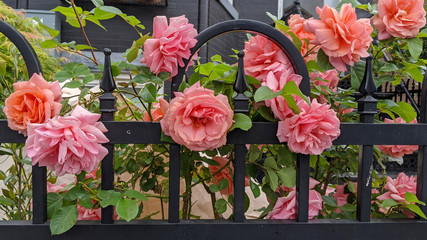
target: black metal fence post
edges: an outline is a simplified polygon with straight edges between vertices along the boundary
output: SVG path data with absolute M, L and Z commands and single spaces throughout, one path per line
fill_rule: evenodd
M 234 222 L 243 222 L 245 219 L 244 212 L 245 214 L 245 177 L 246 173 L 245 166 L 245 162 L 247 151 L 247 147 L 243 144 L 236 144 L 234 152 L 234 195 L 233 218 Z M 238 64 L 238 70 L 234 86 L 234 90 L 239 94 L 234 98 L 234 112 L 247 114 L 249 111 L 248 104 L 249 106 L 249 99 L 243 94 L 248 88 L 247 82 L 245 76 L 243 57 L 244 57 L 244 51 L 239 51 L 238 55 L 239 59 Z
M 362 222 L 370 222 L 371 206 L 371 192 L 372 182 L 373 160 L 374 159 L 373 152 L 373 145 L 361 145 L 359 148 L 358 177 L 357 194 L 357 210 L 356 215 L 358 220 Z M 374 117 L 377 112 L 377 100 L 372 95 L 376 90 L 376 86 L 374 82 L 372 71 L 372 56 L 366 57 L 365 73 L 361 84 L 359 90 L 364 96 L 358 100 L 358 112 L 360 115 L 360 123 L 374 123 Z
M 427 146 L 421 145 L 419 147 L 417 167 L 418 168 L 417 177 L 417 196 L 420 201 L 427 202 Z M 422 87 L 421 96 L 420 123 L 427 123 L 427 72 L 424 76 Z M 420 206 L 421 210 L 427 215 L 427 206 Z
M 104 93 L 103 95 L 99 97 L 100 103 L 101 121 L 114 121 L 114 114 L 116 110 L 115 104 L 116 98 L 112 93 L 116 86 L 112 73 L 110 56 L 111 54 L 111 50 L 107 48 L 104 51 L 105 57 L 103 78 L 101 82 L 100 86 Z M 114 144 L 107 143 L 102 145 L 107 148 L 108 152 L 107 156 L 102 160 L 101 167 L 102 171 L 101 175 L 102 181 L 101 186 L 102 190 L 110 190 L 114 189 Z M 102 212 L 101 223 L 106 224 L 110 224 L 114 222 L 113 216 L 114 210 L 112 206 L 105 207 L 107 208 L 102 208 Z

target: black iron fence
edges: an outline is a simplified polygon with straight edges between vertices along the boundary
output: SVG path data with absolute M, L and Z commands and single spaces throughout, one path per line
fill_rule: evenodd
M 169 220 L 141 220 L 128 223 L 113 220 L 113 209 L 109 207 L 103 209 L 101 223 L 94 221 L 80 221 L 71 230 L 60 236 L 52 237 L 47 222 L 46 181 L 46 168 L 33 166 L 33 222 L 21 221 L 0 221 L 0 239 L 78 239 L 83 240 L 136 238 L 153 239 L 281 239 L 424 239 L 427 234 L 427 222 L 417 219 L 371 219 L 371 186 L 373 166 L 373 145 L 419 145 L 417 184 L 417 197 L 422 201 L 427 202 L 427 103 L 427 83 L 422 87 L 420 124 L 374 124 L 374 116 L 377 112 L 377 101 L 372 95 L 376 90 L 371 71 L 371 59 L 368 58 L 365 76 L 360 88 L 363 97 L 357 102 L 361 123 L 341 123 L 341 136 L 332 143 L 338 145 L 360 145 L 357 193 L 357 219 L 335 220 L 322 219 L 308 220 L 309 186 L 310 169 L 308 155 L 299 154 L 297 158 L 297 176 L 296 183 L 297 211 L 296 220 L 246 220 L 244 214 L 244 190 L 246 144 L 281 144 L 276 137 L 277 123 L 255 122 L 249 132 L 236 129 L 228 134 L 227 144 L 235 144 L 234 159 L 234 205 L 233 220 L 183 220 L 179 219 L 180 157 L 180 145 L 170 143 L 169 190 Z M 104 94 L 99 98 L 102 121 L 109 130 L 106 135 L 111 140 L 106 146 L 110 152 L 102 162 L 102 189 L 106 190 L 113 189 L 114 173 L 114 144 L 162 144 L 160 124 L 155 122 L 114 122 L 115 98 L 112 92 L 116 88 L 111 72 L 109 57 L 110 53 L 107 49 L 104 76 L 101 84 Z M 234 31 L 249 31 L 265 36 L 282 48 L 292 62 L 295 72 L 303 76 L 303 81 L 300 86 L 303 93 L 309 95 L 309 82 L 307 69 L 299 52 L 285 36 L 266 24 L 248 20 L 237 20 L 220 23 L 209 28 L 199 34 L 198 43 L 192 51 L 193 54 L 208 40 L 218 35 Z M 40 65 L 31 47 L 21 34 L 4 22 L 0 22 L 0 31 L 16 44 L 23 56 L 30 74 L 41 72 Z M 243 64 L 240 64 L 235 89 L 238 94 L 235 100 L 235 112 L 247 112 L 248 100 L 243 94 L 246 85 L 243 72 Z M 25 143 L 25 138 L 14 131 L 9 129 L 5 120 L 0 120 L 0 143 Z M 173 80 L 171 89 L 176 90 L 185 71 L 185 67 L 179 69 L 179 73 Z M 421 206 L 422 210 L 427 214 L 427 207 Z

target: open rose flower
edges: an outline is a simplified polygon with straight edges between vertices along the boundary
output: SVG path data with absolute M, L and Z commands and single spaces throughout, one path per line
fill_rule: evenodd
M 332 141 L 336 139 L 340 134 L 340 122 L 335 111 L 331 109 L 329 105 L 325 104 L 319 104 L 315 98 L 311 103 L 311 106 L 303 100 L 301 100 L 297 103 L 300 113 L 284 120 L 279 122 L 277 136 L 280 142 L 288 142 L 288 146 L 292 152 L 315 155 L 319 155 L 326 149 L 332 146 Z
M 245 72 L 246 74 L 255 78 L 262 82 L 266 81 L 268 73 L 273 72 L 274 74 L 278 73 L 283 72 L 288 69 L 293 69 L 291 64 L 288 58 L 282 50 L 275 44 L 266 38 L 259 35 L 257 35 L 250 38 L 248 42 L 245 42 L 245 47 L 244 51 L 245 53 L 244 60 Z
M 387 178 L 387 182 L 384 187 L 384 188 L 388 191 L 383 194 L 377 197 L 377 199 L 383 201 L 387 199 L 392 199 L 398 202 L 402 202 L 405 201 L 405 196 L 406 192 L 410 192 L 411 193 L 416 194 L 416 178 L 413 176 L 408 177 L 405 173 L 401 172 L 402 173 L 399 173 L 396 179 L 392 179 L 389 175 Z
M 65 117 L 57 116 L 43 124 L 28 124 L 28 137 L 26 141 L 26 147 L 27 155 L 32 158 L 33 165 L 46 166 L 55 171 L 58 177 L 67 173 L 74 174 L 78 174 L 83 170 L 87 172 L 91 172 L 97 168 L 101 160 L 107 155 L 108 150 L 100 144 L 109 142 L 103 133 L 107 131 L 105 127 L 101 122 L 97 122 L 100 117 L 100 114 L 91 113 L 78 105 L 71 114 L 71 116 Z
M 351 4 L 343 4 L 339 14 L 337 10 L 326 5 L 322 8 L 317 7 L 316 11 L 320 18 L 320 20 L 310 19 L 305 22 L 305 29 L 316 36 L 315 40 L 310 43 L 320 45 L 321 48 L 329 58 L 330 63 L 340 72 L 344 72 L 347 70 L 346 65 L 354 66 L 354 62 L 359 62 L 361 57 L 366 57 L 369 55 L 368 50 L 373 40 L 370 35 L 373 31 L 372 27 L 369 19 L 359 19 L 358 21 L 354 8 L 352 8 Z
M 184 66 L 183 59 L 188 59 L 191 54 L 190 49 L 196 45 L 197 41 L 195 38 L 197 34 L 197 31 L 192 24 L 188 23 L 188 19 L 183 16 L 170 18 L 170 23 L 169 27 L 165 16 L 156 16 L 153 21 L 153 34 L 151 39 L 147 39 L 144 44 L 144 50 L 141 62 L 146 64 L 152 72 L 157 74 L 164 71 L 171 73 L 171 77 L 177 75 L 178 65 L 182 67 Z
M 169 108 L 164 117 L 160 122 L 163 132 L 167 135 L 171 136 L 174 141 L 179 144 L 184 145 L 191 150 L 196 151 L 203 151 L 208 149 L 212 150 L 226 144 L 226 135 L 233 122 L 233 112 L 228 102 L 228 98 L 222 94 L 214 95 L 214 91 L 200 87 L 200 81 L 189 88 L 185 89 L 183 93 L 179 92 L 175 93 L 175 98 L 170 101 Z
M 390 37 L 411 38 L 416 37 L 419 31 L 426 23 L 426 18 L 425 20 L 426 13 L 424 9 L 424 0 L 379 0 L 377 5 L 378 11 L 378 15 L 375 15 L 372 19 L 373 24 L 378 31 L 378 39 L 380 40 L 389 39 Z
M 297 188 L 293 187 L 287 196 L 278 198 L 273 209 L 266 217 L 268 219 L 295 219 L 296 209 L 296 189 Z M 319 182 L 311 178 L 310 177 L 310 181 L 309 188 L 313 190 L 309 190 L 309 207 L 308 218 L 311 219 L 318 215 L 320 210 L 322 209 L 322 203 L 323 201 L 320 193 L 313 189 Z
M 8 126 L 12 129 L 18 131 L 26 137 L 27 125 L 30 123 L 43 123 L 60 113 L 62 106 L 61 102 L 62 98 L 62 92 L 58 81 L 49 84 L 40 74 L 33 74 L 29 81 L 13 83 L 15 91 L 6 99 L 3 111 L 8 119 Z
M 157 122 L 163 119 L 164 115 L 165 115 L 168 108 L 168 102 L 165 100 L 161 98 L 159 99 L 159 103 L 154 103 L 153 105 L 153 109 L 151 109 L 151 111 L 152 121 Z M 148 113 L 149 112 L 144 112 L 142 119 L 144 121 L 151 121 L 150 117 Z
M 288 69 L 283 72 L 276 74 L 272 73 L 274 72 L 269 72 L 267 76 L 266 81 L 261 84 L 264 86 L 268 86 L 271 90 L 275 92 L 279 91 L 283 88 L 285 84 L 291 81 L 295 82 L 298 87 L 302 80 L 302 76 L 295 74 L 292 69 Z M 294 115 L 293 111 L 289 108 L 285 100 L 282 96 L 278 96 L 272 99 L 265 100 L 265 106 L 270 107 L 275 117 L 281 120 L 284 120 L 290 116 Z
M 377 147 L 379 148 L 381 152 L 395 158 L 402 157 L 406 154 L 411 154 L 415 151 L 418 150 L 418 145 L 378 145 Z M 401 124 L 406 123 L 402 118 L 398 117 L 399 118 L 395 118 L 395 121 L 386 118 L 384 121 L 386 123 L 397 123 Z M 414 120 L 409 123 L 415 124 L 417 121 L 415 118 Z
M 77 205 L 78 215 L 78 220 L 101 220 L 101 208 L 93 209 L 88 209 L 80 205 Z
M 298 14 L 292 14 L 289 19 L 288 22 L 288 26 L 290 27 L 290 31 L 294 33 L 301 41 L 301 49 L 300 51 L 302 56 L 304 56 L 309 52 L 307 51 L 311 50 L 311 53 L 303 59 L 307 62 L 312 60 L 316 60 L 316 54 L 318 50 L 318 46 L 317 48 L 316 45 L 308 43 L 304 40 L 306 40 L 309 42 L 315 40 L 315 35 L 311 33 L 306 31 L 304 27 L 304 24 L 307 20 L 302 17 Z M 291 40 L 293 39 L 289 36 Z

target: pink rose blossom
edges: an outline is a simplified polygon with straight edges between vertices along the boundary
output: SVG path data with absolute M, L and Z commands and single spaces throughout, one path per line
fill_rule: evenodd
M 402 157 L 406 154 L 411 154 L 415 151 L 419 149 L 417 145 L 379 145 L 377 146 L 381 151 L 381 152 L 395 158 Z M 398 117 L 399 118 L 395 118 L 395 121 L 386 118 L 384 121 L 386 123 L 400 123 L 398 124 L 406 123 L 402 118 Z M 414 120 L 409 123 L 415 124 L 417 121 L 415 118 Z
M 294 186 L 290 191 L 287 196 L 283 197 L 279 197 L 273 209 L 266 217 L 268 219 L 295 219 L 296 207 L 296 189 Z M 322 203 L 323 201 L 320 193 L 315 190 L 309 190 L 309 207 L 308 218 L 311 219 L 318 215 L 320 210 L 322 209 Z M 319 182 L 311 178 L 310 179 L 310 189 L 313 189 Z
M 78 220 L 101 220 L 101 208 L 93 209 L 88 209 L 80 205 L 77 205 L 78 215 Z
M 59 185 L 53 184 L 49 182 L 47 182 L 47 192 L 50 193 L 58 193 L 62 191 L 62 190 L 68 185 L 64 183 Z
M 354 62 L 359 62 L 361 57 L 366 57 L 369 55 L 368 50 L 373 40 L 370 35 L 373 30 L 369 19 L 359 19 L 358 21 L 354 8 L 352 8 L 351 4 L 343 4 L 339 14 L 337 10 L 326 5 L 322 8 L 317 7 L 316 11 L 321 19 L 319 20 L 312 19 L 305 22 L 305 29 L 316 36 L 315 40 L 310 43 L 320 45 L 321 48 L 329 58 L 330 63 L 340 72 L 346 72 L 346 65 L 354 66 Z
M 295 82 L 298 87 L 303 79 L 300 75 L 294 74 L 292 69 L 289 69 L 282 72 L 274 74 L 273 72 L 269 72 L 267 76 L 266 81 L 261 84 L 264 86 L 268 86 L 271 90 L 275 92 L 279 91 L 283 88 L 285 84 L 291 81 Z M 273 113 L 275 117 L 281 120 L 284 120 L 289 117 L 294 115 L 293 111 L 289 108 L 285 100 L 282 96 L 278 96 L 272 99 L 265 100 L 265 105 L 271 108 Z M 294 98 L 299 99 L 298 96 Z
M 30 123 L 43 123 L 60 113 L 62 106 L 61 102 L 62 98 L 62 92 L 58 80 L 52 83 L 48 83 L 41 74 L 33 74 L 29 81 L 19 82 L 13 84 L 15 91 L 5 101 L 5 106 L 3 110 L 8 120 L 8 126 L 12 129 L 18 131 L 26 137 L 27 132 L 27 125 Z
M 402 202 L 405 201 L 405 196 L 406 192 L 410 192 L 411 193 L 416 194 L 416 178 L 413 176 L 408 177 L 405 173 L 401 172 L 402 173 L 399 173 L 396 179 L 392 179 L 389 175 L 387 178 L 387 182 L 384 187 L 388 191 L 381 195 L 377 197 L 377 199 L 383 201 L 387 199 L 392 199 L 398 202 Z
M 307 104 L 304 100 L 300 100 L 297 104 L 299 108 L 300 113 L 284 120 L 279 122 L 277 136 L 280 142 L 288 142 L 289 147 L 292 152 L 305 154 L 318 155 L 331 146 L 333 141 L 340 135 L 340 122 L 335 111 L 330 109 L 330 105 L 324 104 L 319 104 L 315 98 L 311 103 L 311 106 Z
M 78 105 L 71 114 L 72 116 L 64 117 L 57 116 L 43 124 L 28 124 L 28 137 L 26 141 L 26 149 L 28 157 L 32 157 L 33 165 L 46 166 L 55 171 L 58 176 L 68 173 L 73 174 L 78 174 L 83 170 L 87 172 L 91 172 L 97 168 L 100 162 L 108 153 L 107 149 L 100 144 L 109 142 L 103 133 L 107 131 L 105 127 L 101 122 L 97 122 L 100 117 L 100 114 L 91 113 Z
M 248 42 L 245 43 L 245 47 L 244 51 L 245 53 L 244 60 L 245 72 L 246 74 L 255 78 L 262 82 L 266 81 L 268 73 L 273 72 L 274 74 L 286 71 L 286 70 L 291 69 L 293 70 L 292 65 L 288 58 L 282 50 L 275 44 L 266 38 L 259 35 L 257 35 L 250 38 Z
M 153 21 L 153 35 L 151 39 L 147 39 L 144 44 L 144 50 L 143 54 L 144 56 L 141 61 L 147 65 L 153 73 L 157 74 L 164 71 L 171 73 L 171 78 L 177 74 L 178 65 L 182 67 L 184 66 L 183 59 L 188 59 L 191 54 L 190 49 L 196 45 L 197 41 L 195 38 L 197 34 L 197 31 L 192 24 L 188 24 L 188 19 L 182 16 L 171 18 L 169 27 L 165 16 L 156 16 Z
M 153 119 L 154 122 L 157 122 L 163 119 L 164 115 L 165 115 L 168 108 L 168 102 L 165 100 L 161 98 L 159 99 L 159 103 L 154 103 L 153 105 L 153 109 L 151 109 L 151 115 Z M 151 121 L 150 117 L 148 113 L 149 112 L 144 112 L 142 119 L 144 121 Z
M 373 24 L 378 31 L 378 39 L 380 40 L 389 39 L 390 37 L 411 38 L 416 37 L 419 31 L 426 23 L 426 18 L 425 20 L 426 13 L 424 9 L 424 0 L 379 0 L 377 5 L 378 9 L 378 15 L 375 15 L 372 19 Z
M 184 145 L 191 150 L 196 151 L 203 151 L 208 149 L 212 150 L 226 144 L 226 135 L 233 122 L 233 111 L 228 102 L 228 98 L 222 94 L 214 95 L 214 91 L 200 87 L 200 81 L 189 88 L 185 89 L 183 93 L 179 92 L 175 92 L 175 98 L 170 101 L 169 108 L 164 117 L 160 122 L 162 130 L 166 135 L 171 136 L 174 141 L 179 144 Z
M 309 50 L 311 50 L 311 53 L 303 59 L 307 62 L 312 60 L 316 60 L 316 54 L 318 50 L 319 47 L 317 47 L 313 44 L 307 44 L 306 40 L 309 42 L 315 40 L 315 35 L 311 33 L 306 31 L 304 27 L 304 24 L 307 20 L 303 18 L 298 14 L 292 14 L 294 15 L 290 15 L 290 17 L 288 21 L 288 26 L 290 27 L 290 31 L 294 33 L 301 41 L 301 54 L 302 56 L 306 55 Z M 288 38 L 289 36 L 292 41 L 292 39 L 289 35 Z

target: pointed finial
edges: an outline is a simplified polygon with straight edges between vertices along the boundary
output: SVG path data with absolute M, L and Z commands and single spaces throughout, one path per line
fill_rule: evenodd
M 234 99 L 234 111 L 237 113 L 245 113 L 249 112 L 249 99 L 243 93 L 248 89 L 248 85 L 245 77 L 244 64 L 243 58 L 245 54 L 244 53 L 243 51 L 239 51 L 238 56 L 239 57 L 238 64 L 238 69 L 236 79 L 234 86 L 234 90 L 238 93 L 236 97 Z
M 374 92 L 378 91 L 374 81 L 372 70 L 372 62 L 373 56 L 370 54 L 366 59 L 366 64 L 365 71 L 363 79 L 359 88 L 359 91 L 365 96 L 372 96 Z
M 303 15 L 301 9 L 299 0 L 295 0 L 294 3 L 296 12 L 302 17 L 303 17 Z
M 237 93 L 241 94 L 245 92 L 248 88 L 247 82 L 245 77 L 244 64 L 243 58 L 245 54 L 243 51 L 239 51 L 238 56 L 239 57 L 238 64 L 238 70 L 235 83 L 234 85 L 234 89 Z
M 107 48 L 105 48 L 104 51 L 105 58 L 104 65 L 104 71 L 102 80 L 100 85 L 101 89 L 105 92 L 112 92 L 116 87 L 115 80 L 114 82 L 111 66 L 111 50 Z

